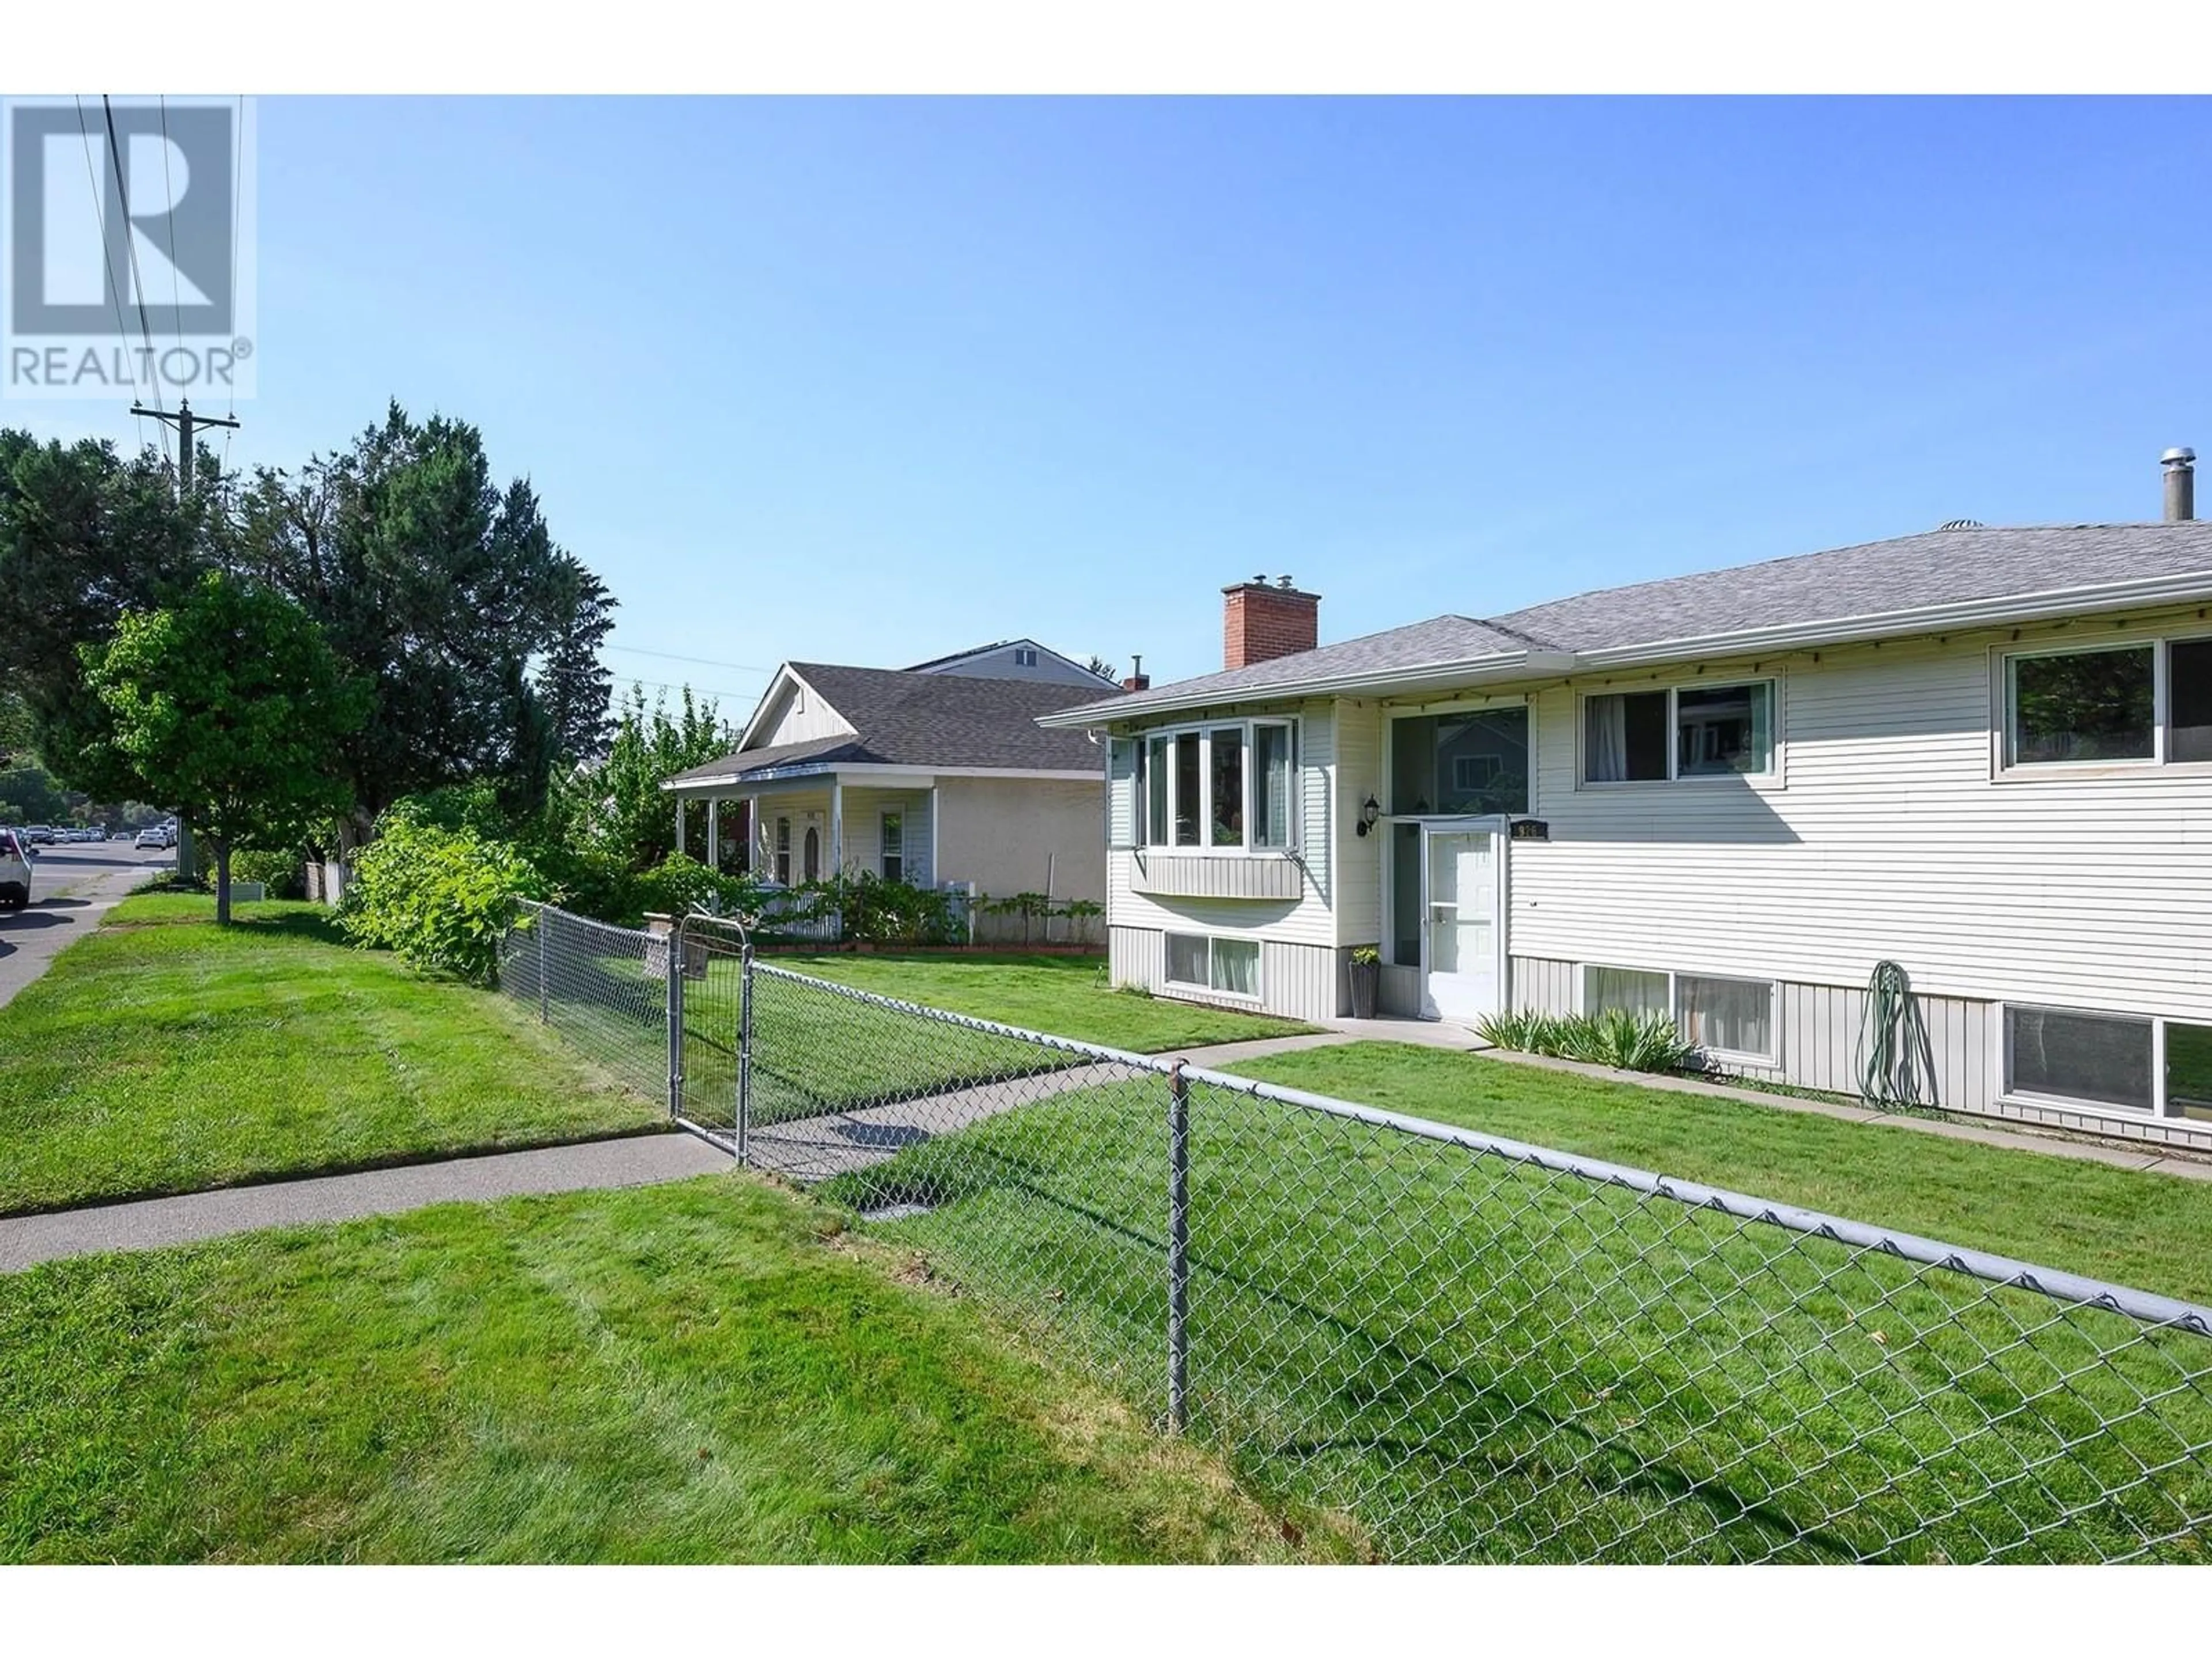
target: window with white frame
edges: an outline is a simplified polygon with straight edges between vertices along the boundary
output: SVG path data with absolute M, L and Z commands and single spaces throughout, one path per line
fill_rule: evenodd
M 1389 722 L 1389 810 L 1395 816 L 1522 814 L 1531 811 L 1530 712 L 1525 703 L 1431 714 L 1397 714 Z
M 1295 845 L 1297 805 L 1294 724 L 1289 720 L 1259 720 L 1209 723 L 1203 726 L 1147 735 L 1138 757 L 1139 840 L 1144 846 L 1224 852 L 1281 850 Z
M 1697 683 L 1649 691 L 1590 694 L 1583 697 L 1582 781 L 1586 784 L 1671 781 L 1704 777 L 1771 775 L 1775 767 L 1775 681 Z
M 881 876 L 886 882 L 902 882 L 905 878 L 903 854 L 903 816 L 902 811 L 887 811 L 881 813 L 879 844 Z
M 1037 665 L 1038 657 L 1036 649 L 1030 647 L 1017 647 L 1014 653 L 1016 666 L 1033 667 Z
M 1260 997 L 1260 945 L 1257 940 L 1170 933 L 1166 936 L 1167 978 L 1170 985 L 1206 990 L 1215 994 L 1256 1000 Z
M 1687 1041 L 1716 1055 L 1771 1061 L 1777 1054 L 1774 1024 L 1775 987 L 1772 981 L 1723 976 L 1586 964 L 1583 969 L 1583 1009 L 1589 1015 L 1617 1011 L 1639 1017 L 1654 1014 L 1671 1017 Z
M 2100 1011 L 2008 1004 L 2002 1019 L 2005 1093 L 2023 1102 L 2061 1104 L 2142 1116 L 2212 1120 L 2212 1024 Z
M 2212 639 L 2153 640 L 2114 644 L 2007 653 L 2002 660 L 2002 763 L 2007 769 L 2140 763 L 2212 763 Z
M 792 883 L 792 822 L 788 817 L 780 816 L 775 821 L 774 861 L 775 878 L 787 887 Z

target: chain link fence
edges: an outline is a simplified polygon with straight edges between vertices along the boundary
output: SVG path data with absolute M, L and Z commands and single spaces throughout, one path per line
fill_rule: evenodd
M 1913 1237 L 1441 1125 L 905 1004 L 750 960 L 733 929 L 691 922 L 674 951 L 701 967 L 679 977 L 677 1112 L 759 1168 L 810 1188 L 1044 1347 L 1092 1371 L 1159 1421 L 1219 1448 L 1245 1481 L 1285 1506 L 1350 1516 L 1378 1558 L 1423 1561 L 2197 1561 L 2212 1559 L 2212 1311 Z M 556 950 L 531 978 L 525 944 L 512 995 L 579 981 Z M 597 936 L 557 929 L 542 937 L 589 951 Z

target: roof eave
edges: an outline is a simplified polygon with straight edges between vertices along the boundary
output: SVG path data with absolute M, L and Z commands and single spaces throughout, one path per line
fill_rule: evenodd
M 1312 696 L 1413 690 L 1507 678 L 1558 676 L 1573 672 L 1580 662 L 1575 653 L 1526 650 L 1413 665 L 1397 670 L 1352 672 L 1308 677 L 1248 688 L 1176 693 L 1173 686 L 1140 700 L 1112 700 L 1113 706 L 1091 705 L 1037 717 L 1040 726 L 1078 729 L 1212 707 Z
M 1582 652 L 1577 665 L 1583 670 L 1620 668 L 1672 662 L 1692 657 L 1802 649 L 1949 630 L 2042 621 L 2092 611 L 2196 601 L 2212 597 L 2212 570 L 2103 583 L 1838 619 L 1808 624 L 1793 624 Z

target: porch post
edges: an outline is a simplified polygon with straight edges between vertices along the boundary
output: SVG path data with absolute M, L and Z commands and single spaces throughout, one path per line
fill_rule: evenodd
M 707 842 L 708 856 L 706 861 L 709 868 L 720 872 L 720 842 L 718 811 L 719 799 L 710 797 L 707 803 Z
M 830 867 L 832 874 L 842 874 L 843 868 L 842 847 L 842 779 L 833 777 L 830 843 Z
M 944 881 L 939 862 L 939 786 L 933 777 L 929 791 L 928 884 L 932 888 L 942 890 Z
M 686 842 L 685 831 L 686 802 L 679 792 L 675 796 L 674 850 L 679 855 L 684 854 Z

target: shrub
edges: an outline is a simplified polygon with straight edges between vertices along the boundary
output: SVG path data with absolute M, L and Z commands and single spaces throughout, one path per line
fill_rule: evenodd
M 303 899 L 307 896 L 304 850 L 295 848 L 287 851 L 240 850 L 234 853 L 231 861 L 234 882 L 261 882 L 269 898 Z
M 957 940 L 953 901 L 949 894 L 899 881 L 888 881 L 866 870 L 807 884 L 797 890 L 797 902 L 776 915 L 775 921 L 804 922 L 836 916 L 842 939 L 875 944 L 948 944 Z
M 380 819 L 377 838 L 358 854 L 339 914 L 340 926 L 358 946 L 392 949 L 417 970 L 449 973 L 474 983 L 489 983 L 495 976 L 500 943 L 517 915 L 517 898 L 543 896 L 544 884 L 528 862 L 509 844 L 488 838 L 471 827 L 442 828 L 403 799 Z
M 1487 1016 L 1477 1024 L 1478 1034 L 1498 1047 L 1621 1069 L 1669 1073 L 1692 1067 L 1698 1059 L 1698 1051 L 1668 1016 L 1656 1012 L 1636 1015 L 1617 1008 L 1597 1014 L 1552 1015 L 1523 1009 Z

